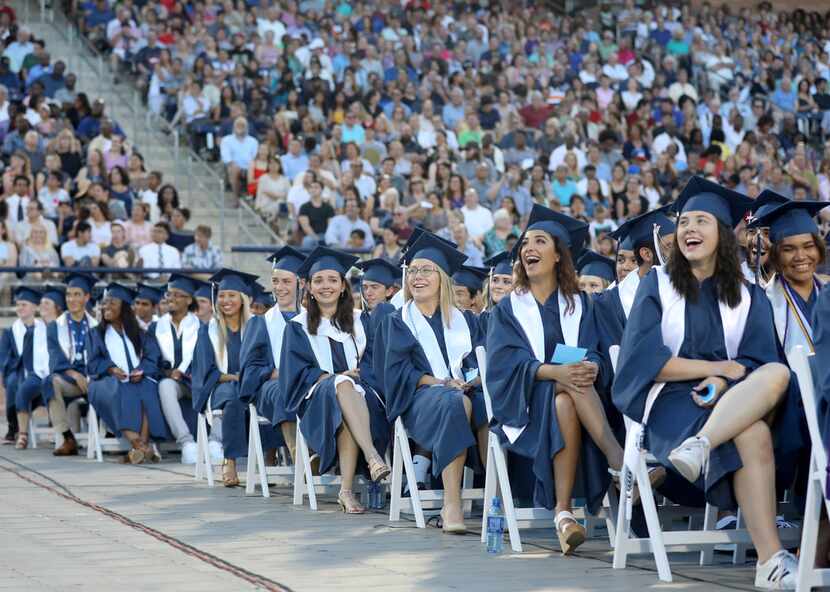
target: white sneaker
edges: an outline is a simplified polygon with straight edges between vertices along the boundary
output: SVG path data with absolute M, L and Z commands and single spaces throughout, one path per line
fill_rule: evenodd
M 697 481 L 701 474 L 705 472 L 708 461 L 710 449 L 710 443 L 708 438 L 695 436 L 686 440 L 669 454 L 668 459 L 682 476 L 688 481 L 693 483 Z
M 796 587 L 798 564 L 796 557 L 789 552 L 782 549 L 765 562 L 756 564 L 755 587 L 770 590 L 794 590 Z
M 209 453 L 211 459 L 211 463 L 215 465 L 221 465 L 224 461 L 224 452 L 222 444 L 219 442 L 214 440 L 210 440 L 208 445 Z
M 197 460 L 198 448 L 195 442 L 191 441 L 184 443 L 182 447 L 181 454 L 181 463 L 186 465 L 190 465 L 195 464 Z

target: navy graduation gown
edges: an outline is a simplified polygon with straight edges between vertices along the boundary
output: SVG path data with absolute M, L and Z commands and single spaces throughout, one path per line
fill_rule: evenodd
M 2 331 L 0 335 L 0 367 L 3 373 L 3 382 L 6 394 L 6 400 L 7 414 L 10 409 L 14 411 L 14 404 L 18 381 L 18 358 L 11 328 L 9 327 Z
M 397 310 L 384 320 L 377 334 L 382 336 L 383 348 L 376 347 L 374 354 L 374 366 L 383 369 L 383 388 L 387 403 L 387 417 L 392 423 L 400 416 L 408 434 L 418 445 L 432 453 L 432 473 L 437 477 L 452 460 L 467 449 L 476 446 L 476 440 L 464 410 L 463 399 L 466 395 L 460 390 L 443 385 L 417 386 L 423 375 L 432 375 L 432 369 L 423 349 L 403 320 L 401 310 Z M 472 391 L 474 425 L 479 426 L 486 422 L 483 397 L 480 387 Z M 428 321 L 436 336 L 439 346 L 448 366 L 440 309 Z M 476 326 L 469 315 L 465 314 L 471 335 L 471 342 L 475 347 L 477 337 Z M 477 367 L 473 352 L 464 358 L 463 369 L 470 370 Z
M 284 394 L 288 414 L 300 417 L 302 433 L 310 449 L 317 453 L 320 459 L 320 474 L 330 471 L 337 459 L 337 434 L 342 424 L 342 414 L 337 398 L 335 383 L 336 376 L 329 376 L 318 383 L 318 379 L 325 373 L 319 366 L 303 326 L 296 322 L 289 322 L 285 329 L 280 364 L 279 387 Z M 371 438 L 379 455 L 384 455 L 389 442 L 390 431 L 381 400 L 369 384 L 359 378 L 354 382 L 365 390 L 365 399 L 369 413 Z M 346 372 L 348 368 L 344 347 L 340 342 L 329 339 L 334 374 Z M 311 398 L 307 398 L 308 391 L 317 383 Z
M 811 359 L 811 363 L 816 387 L 816 401 L 819 427 L 825 448 L 830 450 L 830 282 L 822 288 L 817 298 L 812 318 L 813 338 L 815 354 Z
M 669 453 L 682 442 L 699 431 L 711 413 L 710 409 L 699 407 L 690 396 L 691 390 L 700 380 L 667 383 L 653 404 L 645 429 L 648 449 L 669 471 L 661 492 L 674 501 L 689 505 L 703 505 L 705 500 L 722 509 L 733 509 L 737 507 L 732 490 L 731 475 L 743 466 L 733 441 L 711 450 L 708 475 L 692 485 L 676 473 L 668 459 Z M 613 401 L 624 414 L 639 422 L 643 418 L 647 394 L 659 373 L 672 356 L 670 349 L 664 344 L 661 327 L 662 309 L 656 273 L 653 269 L 641 282 L 623 337 L 618 368 L 613 387 Z M 685 334 L 678 358 L 718 361 L 728 360 L 715 284 L 711 278 L 701 283 L 697 302 L 685 302 Z M 734 360 L 747 368 L 747 375 L 765 363 L 780 361 L 770 303 L 762 289 L 748 285 L 751 303 L 745 329 Z M 772 429 L 777 459 L 790 455 L 802 446 L 798 401 L 789 393 L 778 409 Z
M 377 372 L 374 367 L 374 349 L 377 330 L 385 318 L 396 311 L 394 306 L 387 302 L 380 302 L 371 312 L 367 311 L 362 311 L 360 315 L 360 320 L 363 326 L 366 337 L 366 345 L 363 356 L 361 357 L 359 367 L 361 379 L 366 382 L 377 392 L 381 394 L 383 390 L 382 383 L 382 379 L 377 375 L 383 370 L 380 368 Z
M 15 407 L 17 411 L 30 411 L 35 406 L 48 404 L 48 399 L 43 392 L 44 382 L 34 371 L 34 357 L 36 353 L 34 349 L 34 325 L 28 328 L 23 340 L 23 350 L 17 359 L 19 366 L 18 374 L 19 378 L 15 395 Z
M 623 333 L 627 320 L 620 300 L 618 288 L 615 286 L 593 297 L 594 307 L 597 323 L 600 353 L 607 357 L 610 346 L 621 344 Z
M 160 352 L 156 339 L 144 331 L 140 329 L 141 351 L 137 368 L 143 371 L 144 375 L 139 383 L 121 382 L 109 374 L 108 370 L 115 366 L 106 345 L 104 335 L 98 327 L 88 332 L 86 345 L 87 357 L 87 370 L 90 381 L 89 388 L 89 401 L 110 429 L 117 433 L 123 430 L 140 432 L 143 412 L 147 414 L 151 437 L 158 439 L 169 439 L 169 434 L 159 402 L 157 381 L 160 376 L 159 364 Z
M 554 401 L 556 382 L 536 380 L 536 373 L 541 364 L 536 358 L 523 328 L 514 314 L 510 298 L 505 298 L 492 310 L 487 343 L 488 371 L 488 387 L 492 399 L 494 418 L 493 430 L 506 445 L 508 450 L 531 460 L 535 480 L 532 497 L 535 505 L 552 509 L 556 503 L 552 460 L 566 446 L 558 422 Z M 610 483 L 607 460 L 584 429 L 575 489 L 584 493 L 589 511 L 596 512 Z M 604 380 L 605 366 L 598 351 L 598 336 L 594 311 L 590 300 L 584 293 L 580 293 L 582 308 L 577 344 L 588 350 L 585 360 L 599 364 L 598 384 Z M 554 292 L 544 305 L 539 305 L 544 331 L 545 359 L 550 360 L 557 343 L 564 343 L 559 314 L 558 292 Z M 521 435 L 511 444 L 502 430 L 501 425 L 517 427 L 527 426 Z

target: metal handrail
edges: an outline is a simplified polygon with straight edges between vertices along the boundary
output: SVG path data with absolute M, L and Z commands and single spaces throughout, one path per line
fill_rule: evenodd
M 61 266 L 45 267 L 23 266 L 1 266 L 0 273 L 83 273 L 95 275 L 96 274 L 134 274 L 138 275 L 161 274 L 161 275 L 173 273 L 181 274 L 202 275 L 217 273 L 220 269 L 177 268 L 161 267 L 128 267 L 124 268 L 118 267 L 75 267 Z
M 230 248 L 231 253 L 273 253 L 279 248 L 275 246 L 251 245 L 235 245 Z M 359 256 L 360 255 L 372 254 L 372 249 L 360 248 L 362 249 L 347 247 L 338 247 L 337 250 L 346 253 Z M 313 249 L 297 247 L 299 251 L 307 253 L 312 251 Z

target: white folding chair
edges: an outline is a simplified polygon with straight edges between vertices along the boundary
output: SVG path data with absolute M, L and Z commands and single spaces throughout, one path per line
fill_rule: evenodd
M 341 479 L 338 475 L 328 474 L 316 476 L 312 473 L 311 460 L 311 454 L 306 441 L 301 431 L 301 421 L 297 416 L 296 439 L 296 457 L 294 465 L 293 505 L 302 505 L 304 497 L 308 497 L 310 510 L 317 511 L 318 507 L 317 498 L 317 493 L 328 493 L 341 485 Z M 356 475 L 355 482 L 365 486 L 362 478 Z
M 222 410 L 210 410 L 208 401 L 208 406 L 205 411 L 199 413 L 197 419 L 197 457 L 194 472 L 194 478 L 197 480 L 207 479 L 209 488 L 214 486 L 214 465 L 211 458 L 208 444 L 209 440 L 207 426 L 208 424 L 207 413 L 211 413 L 211 423 L 214 418 L 221 418 L 223 414 Z
M 291 477 L 294 473 L 293 467 L 285 466 L 266 467 L 264 460 L 264 453 L 259 429 L 261 425 L 272 425 L 267 419 L 258 415 L 256 408 L 253 404 L 249 404 L 249 424 L 248 453 L 246 471 L 246 495 L 254 495 L 258 479 L 263 498 L 269 498 L 270 494 L 268 486 L 268 476 L 277 476 L 281 482 L 292 483 Z
M 822 502 L 829 517 L 830 515 L 830 502 L 824 496 L 827 476 L 826 471 L 828 456 L 824 446 L 819 427 L 816 409 L 816 389 L 808 358 L 807 350 L 802 346 L 797 346 L 788 353 L 789 365 L 797 376 L 811 441 L 811 452 L 809 464 L 808 487 L 800 549 L 799 565 L 796 591 L 807 592 L 813 588 L 830 586 L 830 569 L 820 569 L 815 567 L 816 553 Z
M 87 435 L 86 439 L 87 459 L 94 459 L 98 462 L 103 462 L 103 452 L 126 452 L 130 450 L 130 445 L 125 439 L 114 437 L 109 438 L 105 437 L 106 429 L 97 415 L 93 405 L 90 404 L 87 416 Z
M 443 499 L 443 490 L 419 490 L 407 432 L 400 417 L 395 422 L 394 432 L 392 472 L 390 499 L 390 521 L 399 521 L 403 505 L 408 502 L 416 521 L 417 528 L 426 528 L 425 510 L 432 510 L 430 514 L 436 514 Z M 481 500 L 484 496 L 484 490 L 472 488 L 473 471 L 465 467 L 462 483 L 461 497 L 465 514 L 471 512 L 473 500 Z M 409 487 L 409 496 L 404 496 L 402 492 L 402 477 L 405 469 Z
M 624 494 L 619 503 L 613 565 L 614 569 L 625 569 L 628 555 L 650 553 L 654 556 L 660 581 L 672 582 L 672 577 L 667 552 L 667 546 L 677 551 L 700 551 L 700 565 L 710 564 L 713 560 L 715 547 L 722 545 L 736 545 L 733 561 L 744 558 L 746 550 L 752 543 L 749 533 L 743 526 L 739 516 L 738 528 L 731 530 L 715 530 L 718 508 L 707 504 L 704 511 L 703 530 L 663 530 L 648 473 L 648 463 L 658 462 L 643 445 L 644 429 L 642 424 L 625 417 L 626 435 L 624 462 L 621 479 L 624 486 Z M 630 524 L 632 513 L 632 494 L 635 484 L 638 488 L 648 530 L 648 538 L 632 538 Z M 694 510 L 669 505 L 660 507 L 664 518 L 690 515 Z M 784 544 L 799 535 L 798 529 L 782 529 L 780 535 Z M 616 369 L 620 346 L 614 345 L 609 350 L 612 366 Z M 646 422 L 652 401 L 646 403 Z
M 497 435 L 491 432 L 488 436 L 488 445 L 484 494 L 484 508 L 481 531 L 481 542 L 486 544 L 487 528 L 487 519 L 491 506 L 493 497 L 500 491 L 503 505 L 503 509 L 512 549 L 518 553 L 522 552 L 520 529 L 529 528 L 550 527 L 554 520 L 553 512 L 542 507 L 516 508 L 509 478 L 506 452 Z M 597 515 L 590 515 L 585 508 L 575 509 L 574 514 L 578 519 L 584 519 L 588 527 L 599 520 L 605 520 L 610 540 L 613 541 L 615 529 L 613 508 L 617 505 L 616 494 L 612 489 L 606 497 L 605 506 Z M 478 346 L 475 351 L 481 379 L 488 419 L 493 420 L 492 402 L 486 382 L 487 370 L 486 352 L 484 346 Z
M 55 433 L 53 429 L 49 424 L 47 419 L 46 423 L 39 422 L 35 417 L 33 409 L 29 417 L 29 422 L 28 431 L 29 437 L 28 444 L 28 448 L 34 449 L 38 448 L 38 439 L 42 438 L 46 440 L 53 440 L 55 447 L 61 445 L 56 441 L 60 439 L 62 443 L 62 436 Z

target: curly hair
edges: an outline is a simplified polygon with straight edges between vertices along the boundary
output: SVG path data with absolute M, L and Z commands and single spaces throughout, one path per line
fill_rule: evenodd
M 560 258 L 554 269 L 558 288 L 565 297 L 568 304 L 565 313 L 572 314 L 575 308 L 574 297 L 579 294 L 579 286 L 577 274 L 573 263 L 573 259 L 569 248 L 563 247 L 558 237 L 553 237 L 555 249 Z M 529 280 L 520 256 L 518 256 L 513 269 L 513 288 L 521 292 L 526 292 L 530 286 Z
M 739 246 L 734 231 L 718 220 L 718 242 L 715 254 L 716 262 L 713 276 L 719 300 L 725 303 L 731 308 L 737 307 L 741 300 L 741 286 L 743 275 L 741 270 L 739 256 Z M 677 233 L 673 242 L 673 248 L 666 264 L 666 268 L 673 286 L 687 301 L 696 302 L 699 291 L 699 282 L 693 274 L 690 263 L 680 251 Z
M 783 268 L 780 262 L 780 245 L 777 243 L 771 243 L 770 246 L 769 257 L 768 261 L 776 272 L 780 274 L 783 272 Z M 819 255 L 817 265 L 820 266 L 825 263 L 827 254 L 826 252 L 827 246 L 825 241 L 819 234 L 811 234 Z
M 338 299 L 336 312 L 331 320 L 332 324 L 341 331 L 354 335 L 354 310 L 353 297 L 350 284 L 341 274 L 341 280 L 344 285 L 344 289 Z M 311 335 L 316 335 L 318 330 L 321 319 L 321 311 L 319 305 L 308 288 L 304 298 L 304 305 L 307 311 L 308 330 Z

